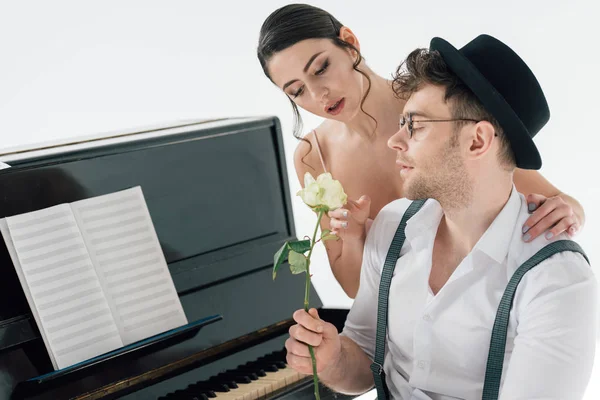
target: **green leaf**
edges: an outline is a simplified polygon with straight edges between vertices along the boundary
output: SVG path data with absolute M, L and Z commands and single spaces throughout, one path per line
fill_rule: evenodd
M 300 253 L 290 250 L 289 254 L 289 258 L 288 260 L 290 265 L 290 269 L 293 274 L 299 274 L 303 272 L 306 272 L 307 268 L 307 260 L 306 256 Z
M 277 271 L 281 265 L 288 256 L 290 249 L 288 242 L 285 242 L 281 248 L 275 253 L 274 257 L 273 276 L 273 281 L 276 277 L 276 275 Z
M 307 240 L 288 242 L 289 248 L 294 251 L 298 253 L 303 253 L 309 250 L 311 246 L 310 243 L 311 242 L 308 238 Z
M 334 234 L 329 234 L 324 236 L 320 239 L 323 241 L 330 240 L 339 240 L 339 236 L 338 236 Z
M 333 234 L 331 234 L 331 230 L 327 229 L 324 229 L 321 234 L 321 241 L 332 240 L 339 240 L 339 238 L 337 235 Z

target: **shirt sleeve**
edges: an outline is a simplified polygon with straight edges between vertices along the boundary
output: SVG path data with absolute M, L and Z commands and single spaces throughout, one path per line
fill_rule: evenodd
M 358 291 L 341 335 L 345 336 L 353 340 L 372 360 L 374 356 L 376 335 L 378 298 L 379 285 L 381 273 L 387 252 L 402 216 L 408 205 L 405 201 L 399 200 L 389 204 L 380 211 L 373 223 L 366 238 L 360 275 L 360 282 Z
M 549 399 L 575 399 L 582 398 L 590 378 L 594 359 L 598 313 L 597 302 L 597 282 L 590 267 L 580 255 L 568 252 L 556 255 L 527 273 L 520 284 L 515 299 L 514 307 L 518 313 L 518 322 L 513 350 L 500 394 L 500 400 Z M 524 287 L 523 291 L 519 294 L 520 287 Z

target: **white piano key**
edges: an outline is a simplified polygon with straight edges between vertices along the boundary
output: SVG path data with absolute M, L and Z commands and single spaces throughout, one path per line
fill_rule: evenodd
M 242 383 L 238 383 L 238 388 L 232 389 L 228 392 L 217 392 L 216 400 L 257 400 L 267 398 L 271 393 L 289 386 L 308 376 L 298 372 L 289 367 L 273 372 L 266 372 L 266 376 L 258 379 L 246 384 Z

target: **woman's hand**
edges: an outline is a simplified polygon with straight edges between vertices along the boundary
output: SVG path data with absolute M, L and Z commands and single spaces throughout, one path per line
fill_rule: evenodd
M 565 231 L 571 236 L 575 235 L 580 226 L 572 207 L 559 196 L 555 196 L 548 198 L 542 195 L 536 194 L 528 194 L 527 201 L 529 212 L 534 212 L 523 226 L 523 240 L 529 242 L 545 232 L 545 236 L 548 240 Z
M 364 195 L 357 201 L 348 199 L 345 208 L 341 208 L 334 211 L 329 212 L 331 233 L 336 235 L 343 240 L 351 238 L 364 238 L 366 235 L 366 224 L 370 214 L 371 199 L 366 195 Z

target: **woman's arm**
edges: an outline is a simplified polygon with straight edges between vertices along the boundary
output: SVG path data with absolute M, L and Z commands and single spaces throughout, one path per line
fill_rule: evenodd
M 334 276 L 346 294 L 351 298 L 355 297 L 359 286 L 361 263 L 366 234 L 365 223 L 361 227 L 349 214 L 346 219 L 348 223 L 345 228 L 341 226 L 342 219 L 333 218 L 333 222 L 335 226 L 331 226 L 331 218 L 325 214 L 321 220 L 321 230 L 329 229 L 338 234 L 340 240 L 329 240 L 324 242 L 328 260 Z M 305 172 L 310 172 L 315 178 L 322 172 L 322 168 L 315 169 L 310 166 L 320 166 L 320 163 L 315 155 L 316 151 L 311 151 L 309 144 L 303 141 L 298 144 L 294 156 L 295 169 L 301 186 L 303 186 Z M 346 205 L 345 208 L 336 211 L 337 215 L 349 209 Z
M 358 291 L 360 278 L 360 271 L 361 267 L 366 234 L 354 236 L 346 236 L 337 240 L 329 240 L 324 242 L 325 247 L 330 265 L 334 276 L 348 297 L 354 299 Z M 330 219 L 323 217 L 321 225 L 321 229 L 331 229 L 330 223 Z M 339 232 L 337 236 L 341 236 Z
M 560 191 L 537 171 L 531 170 L 516 169 L 514 173 L 514 182 L 517 190 L 527 196 L 527 201 L 531 211 L 535 211 L 531 217 L 526 221 L 523 228 L 525 241 L 529 241 L 545 232 L 548 239 L 565 231 L 572 235 L 582 228 L 585 222 L 585 214 L 582 206 L 576 199 Z
M 349 297 L 354 298 L 358 292 L 363 255 L 367 232 L 372 220 L 368 219 L 370 211 L 370 198 L 367 196 L 362 196 L 357 202 L 349 199 L 344 207 L 329 213 L 329 228 L 333 234 L 337 235 L 340 239 L 336 241 L 326 241 L 325 244 L 333 274 Z M 341 250 L 337 258 L 332 260 L 332 256 L 336 253 L 335 248 L 328 250 L 331 244 L 341 246 Z

